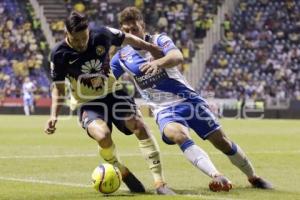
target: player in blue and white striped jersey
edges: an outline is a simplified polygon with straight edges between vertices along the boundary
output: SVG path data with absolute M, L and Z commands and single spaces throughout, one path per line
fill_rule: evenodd
M 177 144 L 181 149 L 188 160 L 199 169 L 212 178 L 209 186 L 212 191 L 219 191 L 223 190 L 228 191 L 232 188 L 231 182 L 217 170 L 204 150 L 195 144 L 189 135 L 189 128 L 193 129 L 200 138 L 209 140 L 214 146 L 228 156 L 231 162 L 241 170 L 248 178 L 251 184 L 255 187 L 267 189 L 272 187 L 270 183 L 257 176 L 250 162 L 240 147 L 228 139 L 228 138 L 222 130 L 220 125 L 209 108 L 205 100 L 199 95 L 195 91 L 187 82 L 178 70 L 176 66 L 183 61 L 183 57 L 180 51 L 166 34 L 145 35 L 145 25 L 140 11 L 134 7 L 128 7 L 121 12 L 120 17 L 120 24 L 123 31 L 134 35 L 146 40 L 148 42 L 153 43 L 161 47 L 164 57 L 154 60 L 150 53 L 146 51 L 134 48 L 128 45 L 119 50 L 113 57 L 110 64 L 114 75 L 117 79 L 126 72 L 130 75 L 142 96 L 150 106 L 153 112 L 161 132 L 163 141 L 168 144 Z

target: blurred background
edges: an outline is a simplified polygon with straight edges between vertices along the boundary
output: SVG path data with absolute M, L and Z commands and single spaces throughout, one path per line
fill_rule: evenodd
M 49 114 L 50 94 L 49 64 L 48 59 L 49 51 L 56 43 L 64 38 L 64 20 L 73 9 L 88 14 L 90 21 L 90 27 L 94 28 L 104 25 L 118 28 L 118 12 L 127 6 L 136 6 L 143 11 L 147 31 L 152 34 L 159 32 L 166 32 L 181 50 L 186 61 L 179 68 L 193 87 L 204 97 L 208 99 L 210 106 L 219 117 L 244 118 L 248 117 L 279 118 L 300 118 L 300 0 L 166 0 L 162 1 L 154 0 L 129 0 L 125 1 L 117 0 L 0 0 L 0 114 L 23 114 L 23 96 L 22 88 L 27 76 L 34 85 L 34 100 L 35 110 L 30 114 Z M 135 93 L 134 85 L 126 84 L 126 89 L 131 93 Z M 144 107 L 143 114 L 150 115 L 148 110 Z

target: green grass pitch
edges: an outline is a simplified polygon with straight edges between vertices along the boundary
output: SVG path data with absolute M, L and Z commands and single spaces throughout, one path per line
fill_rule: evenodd
M 43 133 L 43 129 L 47 116 L 34 116 L 30 117 L 1 115 L 0 118 L 0 200 L 7 200 L 72 200 L 82 200 L 106 199 L 110 200 L 127 199 L 132 200 L 139 199 L 159 200 L 164 199 L 180 200 L 185 199 L 210 199 L 223 200 L 227 199 L 290 200 L 300 199 L 300 120 L 221 120 L 223 127 L 229 136 L 244 149 L 252 161 L 258 174 L 271 181 L 275 185 L 275 190 L 265 191 L 251 188 L 245 176 L 236 168 L 232 165 L 226 157 L 213 148 L 209 142 L 200 140 L 194 133 L 191 134 L 195 142 L 208 152 L 211 158 L 219 170 L 230 178 L 234 185 L 234 189 L 229 192 L 214 193 L 209 191 L 208 186 L 209 178 L 197 170 L 182 156 L 178 146 L 169 146 L 162 143 L 159 132 L 153 119 L 147 117 L 146 122 L 157 139 L 161 150 L 164 173 L 169 186 L 179 194 L 175 197 L 155 195 L 152 178 L 145 162 L 140 153 L 135 136 L 126 136 L 120 133 L 115 129 L 112 134 L 117 147 L 123 161 L 141 180 L 147 188 L 148 193 L 144 195 L 138 195 L 129 193 L 124 183 L 116 193 L 106 196 L 99 193 L 89 186 L 91 173 L 101 160 L 97 154 L 96 143 L 88 137 L 79 126 L 75 117 L 59 121 L 56 134 L 49 136 Z

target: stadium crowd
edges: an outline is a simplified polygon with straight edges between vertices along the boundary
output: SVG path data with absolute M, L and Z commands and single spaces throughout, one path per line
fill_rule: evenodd
M 232 16 L 226 15 L 226 19 L 223 24 L 224 32 L 224 39 L 215 45 L 211 56 L 207 63 L 205 73 L 199 85 L 199 91 L 212 95 L 218 98 L 239 98 L 244 95 L 246 98 L 261 99 L 271 98 L 284 99 L 289 98 L 300 99 L 300 0 L 279 0 L 275 1 L 267 0 L 241 0 L 233 15 Z
M 151 1 L 147 0 L 149 1 L 144 1 L 143 6 L 138 6 L 143 10 L 145 21 L 148 27 L 148 32 L 165 32 L 169 34 L 175 42 L 176 46 L 180 48 L 183 53 L 185 58 L 191 58 L 194 54 L 196 46 L 194 42 L 200 42 L 206 35 L 206 31 L 209 30 L 212 25 L 214 15 L 217 14 L 217 10 L 218 6 L 223 2 L 219 0 L 208 1 L 208 0 L 201 1 L 199 0 L 191 0 L 187 1 L 183 0 L 175 1 Z
M 118 27 L 118 14 L 125 6 L 133 4 L 143 10 L 147 28 L 150 33 L 159 32 L 165 32 L 172 37 L 178 47 L 180 47 L 186 59 L 186 64 L 182 66 L 182 71 L 186 68 L 196 50 L 197 44 L 203 38 L 213 22 L 213 16 L 217 13 L 217 8 L 223 0 L 215 0 L 211 1 L 205 0 L 191 0 L 187 1 L 181 0 L 152 1 L 146 0 L 141 0 L 129 1 L 125 4 L 122 0 L 118 3 L 111 4 L 106 0 L 64 0 L 65 9 L 69 12 L 75 10 L 89 14 L 91 28 L 96 28 L 102 25 L 106 25 L 114 27 Z M 24 1 L 20 2 L 16 0 L 3 0 L 0 4 L 0 43 L 1 47 L 0 52 L 0 97 L 22 97 L 21 86 L 25 77 L 30 77 L 37 87 L 36 96 L 49 97 L 49 79 L 46 72 L 48 48 L 40 28 L 40 22 L 35 16 L 29 1 Z M 57 41 L 64 39 L 64 19 L 59 19 L 49 24 Z
M 172 37 L 178 47 L 181 49 L 186 60 L 186 64 L 183 69 L 187 67 L 196 50 L 197 44 L 206 36 L 206 32 L 212 25 L 214 16 L 217 12 L 218 6 L 225 0 L 167 0 L 163 1 L 149 0 L 136 0 L 131 2 L 143 11 L 146 25 L 147 31 L 151 33 L 160 32 L 165 32 Z M 88 14 L 90 18 L 90 27 L 95 28 L 101 25 L 106 25 L 114 27 L 118 27 L 118 13 L 127 5 L 122 2 L 119 3 L 109 4 L 107 0 L 84 0 L 80 1 L 76 0 L 65 0 L 65 6 L 69 13 L 73 10 Z M 60 19 L 51 23 L 51 27 L 55 36 L 57 41 L 61 40 L 64 36 L 64 26 L 63 19 Z
M 34 16 L 29 3 L 20 3 L 20 1 L 14 0 L 4 0 L 0 2 L 0 83 L 0 99 L 4 97 L 22 97 L 22 85 L 25 77 L 29 77 L 36 84 L 37 88 L 36 94 L 40 96 L 49 96 L 49 80 L 43 67 L 42 67 L 46 62 L 45 57 L 47 53 L 47 45 L 41 33 L 39 21 Z
M 203 77 L 199 84 L 198 90 L 213 93 L 215 97 L 228 98 L 238 98 L 242 96 L 258 99 L 264 99 L 270 97 L 300 99 L 300 34 L 300 0 L 241 0 L 233 15 L 226 15 L 223 25 L 224 39 L 215 45 L 211 56 L 207 63 L 206 69 Z M 3 0 L 0 4 L 0 97 L 21 97 L 20 87 L 25 77 L 30 77 L 38 87 L 37 94 L 45 97 L 49 97 L 49 80 L 45 70 L 47 54 L 47 45 L 40 29 L 40 22 L 36 19 L 28 1 L 20 3 L 15 0 Z M 143 10 L 148 32 L 165 32 L 172 37 L 176 44 L 182 51 L 186 59 L 186 63 L 190 62 L 199 42 L 206 36 L 206 32 L 211 26 L 218 7 L 225 0 L 168 0 L 164 1 L 148 0 L 137 0 L 126 3 L 133 4 Z M 65 0 L 65 7 L 69 12 L 74 9 L 88 14 L 90 18 L 90 27 L 95 28 L 102 25 L 107 25 L 118 28 L 118 18 L 117 13 L 126 6 L 122 1 L 112 4 L 105 0 Z M 64 37 L 64 19 L 60 19 L 51 23 L 51 28 L 58 41 Z M 182 66 L 183 72 L 186 66 Z

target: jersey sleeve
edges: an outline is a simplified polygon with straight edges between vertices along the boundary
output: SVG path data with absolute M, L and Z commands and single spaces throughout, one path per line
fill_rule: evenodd
M 105 27 L 105 32 L 107 36 L 111 41 L 111 44 L 117 46 L 121 46 L 125 38 L 125 34 L 121 31 L 117 29 L 109 27 Z
M 110 62 L 110 65 L 113 75 L 117 78 L 115 79 L 119 79 L 120 75 L 121 77 L 123 73 L 124 75 L 124 71 L 120 63 L 119 58 L 119 52 L 117 52 L 113 57 Z
M 57 81 L 64 81 L 66 76 L 66 72 L 64 68 L 65 67 L 62 61 L 62 56 L 59 55 L 56 51 L 52 51 L 50 55 L 50 74 L 52 81 L 56 82 Z
M 175 45 L 171 38 L 166 35 L 167 34 L 162 34 L 157 37 L 157 45 L 162 48 L 164 55 L 166 55 L 169 51 L 174 49 L 178 49 Z

